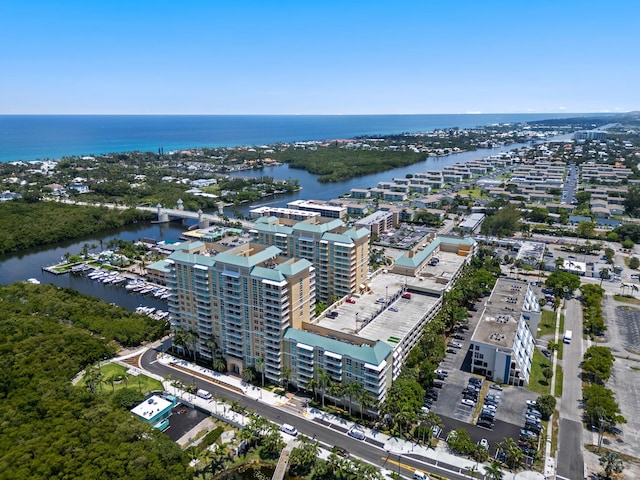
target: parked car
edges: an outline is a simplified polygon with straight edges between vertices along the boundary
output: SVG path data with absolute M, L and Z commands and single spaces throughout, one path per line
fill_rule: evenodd
M 501 385 L 497 384 L 493 384 L 488 388 L 500 391 L 503 391 L 503 387 Z
M 467 398 L 463 398 L 461 401 L 462 404 L 466 406 L 475 407 L 476 404 L 477 403 L 472 400 Z
M 482 427 L 490 429 L 492 429 L 494 425 L 493 422 L 488 419 L 480 418 L 476 423 L 476 425 Z
M 354 299 L 349 297 L 349 298 L 346 299 L 346 302 L 350 304 L 354 304 L 357 302 Z
M 460 349 L 464 346 L 458 342 L 450 342 L 449 345 L 450 346 L 457 349 Z
M 398 308 L 392 306 L 388 308 L 389 311 L 394 312 L 398 312 Z
M 526 400 L 526 405 L 529 406 L 537 407 L 537 401 L 533 400 Z
M 541 352 L 545 357 L 550 358 L 551 358 L 551 352 L 546 349 L 542 349 Z
M 520 437 L 522 437 L 536 439 L 538 438 L 538 435 L 536 433 L 529 430 L 528 430 L 522 429 L 524 430 L 520 430 Z
M 448 376 L 448 372 L 444 370 L 440 369 L 437 369 L 433 371 L 438 375 L 442 375 L 442 376 L 446 377 Z
M 343 457 L 348 458 L 349 458 L 350 454 L 345 448 L 341 447 L 335 447 L 335 450 L 337 454 Z
M 466 337 L 463 335 L 459 334 L 455 334 L 453 337 L 454 339 L 461 340 L 465 340 Z
M 350 436 L 359 440 L 363 440 L 365 439 L 365 435 L 363 431 L 361 430 L 352 428 L 347 432 L 349 436 Z
M 472 383 L 476 385 L 482 385 L 483 381 L 483 380 L 477 377 L 472 377 L 470 378 L 469 379 L 469 383 Z
M 534 415 L 527 413 L 525 415 L 525 420 L 531 422 L 537 422 L 539 421 L 539 417 L 537 417 Z
M 432 384 L 433 387 L 441 389 L 445 385 L 442 382 L 434 381 Z
M 402 294 L 402 298 L 405 299 L 410 299 L 412 298 L 412 294 L 408 292 L 406 292 Z
M 446 353 L 455 354 L 457 354 L 457 350 L 456 350 L 452 348 L 448 348 L 446 351 Z
M 288 434 L 293 436 L 297 436 L 298 432 L 296 428 L 289 424 L 284 423 L 280 428 L 281 431 Z
M 376 300 L 376 303 L 381 304 L 386 303 L 386 302 L 385 298 L 381 297 Z
M 488 450 L 489 448 L 489 444 L 487 440 L 488 439 L 482 438 L 479 443 L 480 446 Z

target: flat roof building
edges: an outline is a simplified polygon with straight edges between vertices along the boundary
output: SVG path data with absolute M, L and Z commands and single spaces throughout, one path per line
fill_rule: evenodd
M 472 353 L 471 368 L 472 373 L 483 375 L 495 382 L 512 385 L 523 386 L 529 384 L 535 341 L 535 336 L 541 316 L 538 300 L 527 282 L 513 279 L 499 278 L 489 298 L 486 302 L 480 320 L 473 333 L 470 348 Z

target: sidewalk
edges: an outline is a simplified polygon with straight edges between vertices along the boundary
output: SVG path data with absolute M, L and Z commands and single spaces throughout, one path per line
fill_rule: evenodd
M 446 472 L 451 472 L 464 475 L 470 468 L 475 467 L 480 474 L 484 474 L 483 466 L 489 463 L 478 463 L 472 460 L 455 455 L 449 452 L 444 440 L 439 441 L 435 449 L 426 447 L 413 442 L 389 436 L 374 430 L 369 429 L 314 408 L 308 408 L 304 415 L 306 419 L 311 420 L 319 419 L 343 428 L 358 430 L 364 434 L 366 438 L 383 444 L 383 448 L 394 462 L 398 459 L 393 456 L 404 456 L 419 461 L 424 460 L 426 465 L 432 466 L 434 465 Z M 502 480 L 543 480 L 544 476 L 540 473 L 527 471 L 515 474 L 505 471 Z
M 308 421 L 319 420 L 349 430 L 353 429 L 362 432 L 366 438 L 379 443 L 392 461 L 399 460 L 393 456 L 405 456 L 419 462 L 424 461 L 426 466 L 441 468 L 443 473 L 450 472 L 464 475 L 468 468 L 475 467 L 480 474 L 484 474 L 483 464 L 450 453 L 444 441 L 440 441 L 435 449 L 389 436 L 312 407 L 303 409 L 302 416 Z M 235 376 L 223 374 L 164 353 L 158 353 L 157 361 L 190 373 L 205 380 L 214 381 L 222 386 L 241 393 L 248 397 L 272 406 L 279 407 L 288 403 L 292 398 L 275 394 L 269 390 L 247 384 Z M 227 404 L 218 399 L 206 400 L 171 386 L 170 381 L 161 379 L 165 390 L 191 403 L 210 411 L 218 417 L 238 426 L 245 426 L 250 421 L 247 417 L 232 411 Z M 503 480 L 544 480 L 544 475 L 536 472 L 526 471 L 515 474 L 505 470 Z M 139 351 L 130 356 L 139 355 Z M 118 360 L 125 358 L 120 356 Z M 353 441 L 360 441 L 354 438 Z

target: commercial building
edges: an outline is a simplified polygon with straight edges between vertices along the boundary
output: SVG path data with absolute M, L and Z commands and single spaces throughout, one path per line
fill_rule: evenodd
M 322 201 L 300 200 L 295 200 L 286 204 L 289 209 L 306 211 L 319 213 L 322 217 L 331 218 L 343 218 L 347 212 L 345 207 L 337 205 L 332 205 Z
M 518 280 L 500 278 L 497 282 L 489 298 L 486 302 L 479 322 L 472 335 L 470 348 L 472 352 L 471 369 L 472 373 L 483 375 L 495 382 L 519 386 L 528 385 L 535 344 L 535 336 L 541 317 L 541 313 L 537 298 L 527 282 Z
M 378 235 L 397 226 L 399 222 L 399 215 L 392 211 L 385 211 L 379 210 L 355 222 L 356 227 L 366 228 L 370 230 L 371 234 L 380 236 Z
M 366 281 L 368 271 L 370 231 L 365 228 L 347 228 L 340 219 L 313 218 L 300 222 L 290 222 L 274 217 L 264 217 L 257 220 L 250 232 L 254 235 L 255 242 L 265 245 L 273 245 L 281 249 L 284 255 L 308 260 L 315 266 L 316 284 L 316 297 L 319 302 L 331 303 L 335 297 L 342 297 L 356 291 L 357 287 Z
M 264 368 L 265 377 L 275 382 L 279 380 L 283 365 L 281 346 L 286 328 L 299 328 L 313 317 L 315 304 L 315 270 L 309 260 L 286 257 L 278 247 L 247 243 L 214 255 L 209 255 L 201 242 L 192 242 L 166 259 L 168 266 L 167 284 L 172 291 L 169 304 L 174 330 L 196 334 L 182 347 L 195 352 L 203 358 L 213 360 L 218 353 L 224 357 L 228 370 L 240 374 L 245 367 L 258 367 L 258 359 L 262 359 L 259 368 Z
M 173 407 L 177 404 L 178 401 L 176 397 L 169 395 L 165 397 L 154 395 L 130 410 L 135 415 L 155 428 L 161 430 L 165 430 L 169 425 L 169 417 L 171 416 Z

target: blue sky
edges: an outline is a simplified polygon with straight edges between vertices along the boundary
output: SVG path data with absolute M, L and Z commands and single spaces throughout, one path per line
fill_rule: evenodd
M 640 110 L 639 2 L 615 0 L 457 1 L 432 0 L 404 1 L 264 0 L 102 1 L 0 0 L 0 114 L 326 114 L 588 112 Z

